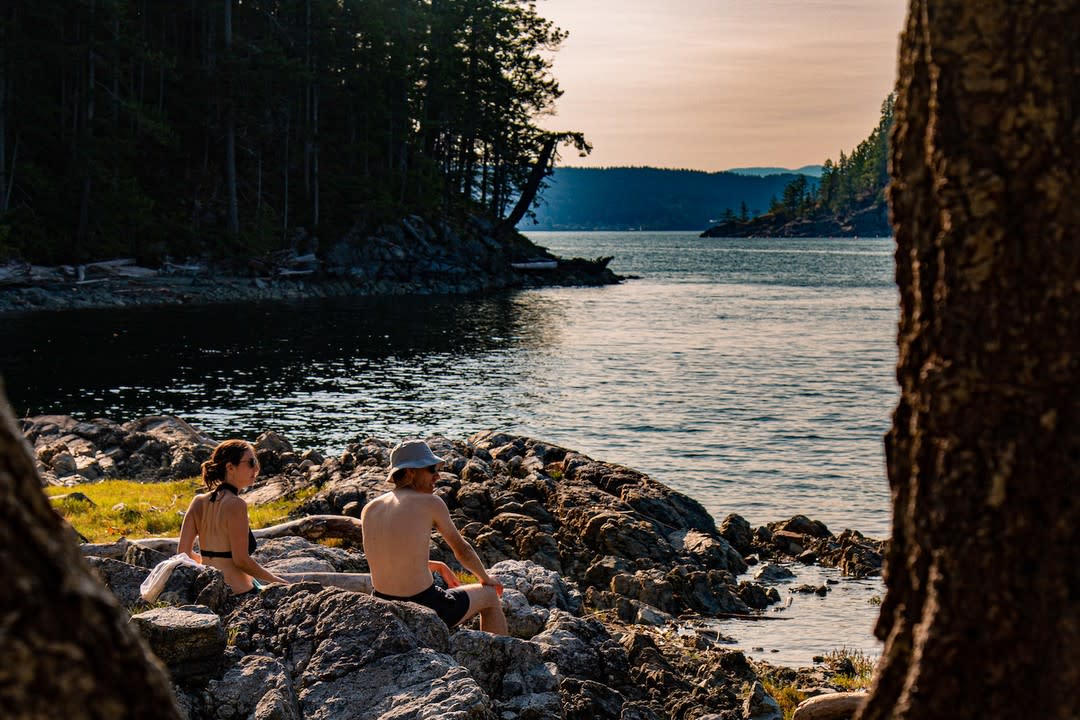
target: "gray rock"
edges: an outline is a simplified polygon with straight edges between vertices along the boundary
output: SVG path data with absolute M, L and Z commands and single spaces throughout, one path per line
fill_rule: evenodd
M 452 655 L 469 673 L 494 702 L 497 714 L 504 716 L 536 718 L 560 718 L 561 714 L 556 668 L 543 660 L 539 645 L 511 637 L 501 637 L 474 630 L 460 630 L 451 637 Z
M 149 574 L 149 570 L 117 560 L 90 556 L 86 557 L 86 561 L 122 606 L 129 608 L 141 606 L 145 607 L 140 596 L 140 585 Z
M 49 466 L 57 477 L 65 477 L 77 474 L 78 466 L 73 455 L 66 451 L 54 455 L 50 461 Z
M 743 713 L 745 720 L 783 720 L 783 713 L 777 701 L 769 695 L 759 681 L 755 681 L 748 696 L 744 702 Z
M 757 581 L 766 584 L 774 584 L 791 580 L 796 577 L 792 571 L 780 565 L 773 563 L 765 563 L 755 572 L 754 577 Z
M 623 686 L 628 680 L 629 665 L 626 651 L 610 634 L 603 624 L 596 620 L 574 617 L 558 610 L 553 610 L 546 630 L 531 640 L 541 647 L 544 660 L 555 664 L 563 676 L 594 681 L 607 686 Z
M 207 685 L 206 694 L 209 711 L 207 720 L 229 720 L 248 717 L 264 720 L 301 720 L 302 716 L 291 676 L 286 667 L 280 660 L 271 656 L 249 655 L 243 657 L 226 671 L 220 680 L 211 680 Z
M 724 522 L 720 522 L 720 534 L 738 551 L 744 555 L 751 554 L 754 543 L 754 533 L 751 529 L 750 524 L 741 516 L 733 513 L 724 518 Z
M 446 718 L 452 720 L 494 720 L 491 701 L 468 672 L 449 656 L 426 648 L 414 649 L 377 659 L 340 676 L 326 679 L 312 678 L 311 684 L 301 690 L 300 703 L 304 720 L 337 720 L 427 718 Z
M 523 594 L 530 604 L 548 608 L 557 608 L 574 614 L 581 613 L 582 599 L 579 591 L 567 583 L 559 573 L 528 561 L 520 560 L 507 560 L 492 565 L 489 569 L 489 574 L 498 579 L 505 587 L 512 588 Z
M 532 606 L 523 594 L 511 588 L 505 588 L 502 598 L 502 604 L 507 623 L 509 635 L 516 638 L 529 639 L 533 637 L 544 629 L 549 615 L 547 610 Z
M 198 606 L 156 608 L 132 616 L 131 621 L 137 628 L 155 654 L 166 666 L 176 682 L 194 682 L 205 681 L 214 676 L 220 671 L 226 645 L 226 640 L 221 618 L 208 607 Z

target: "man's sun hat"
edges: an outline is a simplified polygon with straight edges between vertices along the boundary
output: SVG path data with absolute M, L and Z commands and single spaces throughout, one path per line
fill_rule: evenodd
M 444 459 L 437 456 L 432 452 L 427 443 L 421 440 L 406 440 L 394 447 L 390 455 L 390 466 L 388 472 L 388 481 L 396 471 L 406 468 L 420 468 L 433 466 L 444 462 Z

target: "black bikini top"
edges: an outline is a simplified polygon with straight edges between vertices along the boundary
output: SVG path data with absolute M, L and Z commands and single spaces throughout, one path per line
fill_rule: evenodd
M 223 482 L 211 492 L 209 500 L 213 502 L 217 500 L 220 492 L 223 490 L 231 493 L 237 496 L 238 492 L 236 487 L 229 483 Z M 205 557 L 218 558 L 232 558 L 231 550 L 227 551 L 223 551 L 201 550 L 200 554 Z M 254 534 L 249 527 L 248 538 L 248 553 L 249 555 L 255 552 L 257 544 Z

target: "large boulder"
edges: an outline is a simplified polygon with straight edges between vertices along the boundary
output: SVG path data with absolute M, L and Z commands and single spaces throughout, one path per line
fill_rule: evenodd
M 201 606 L 170 607 L 152 609 L 132 616 L 131 621 L 139 630 L 156 656 L 166 665 L 176 682 L 183 683 L 205 681 L 218 674 L 225 655 L 226 638 L 221 618 L 209 608 Z

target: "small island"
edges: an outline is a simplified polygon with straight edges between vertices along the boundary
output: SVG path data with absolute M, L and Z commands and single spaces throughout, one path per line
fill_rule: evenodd
M 700 237 L 885 237 L 893 235 L 884 191 L 888 182 L 888 136 L 893 120 L 895 98 L 891 93 L 882 104 L 879 124 L 848 156 L 841 152 L 838 162 L 828 158 L 824 163 L 820 179 L 814 180 L 802 174 L 786 185 L 780 198 L 774 196 L 766 213 L 751 217 L 744 205 L 738 213 L 731 208 L 725 209 L 720 222 L 704 231 Z

